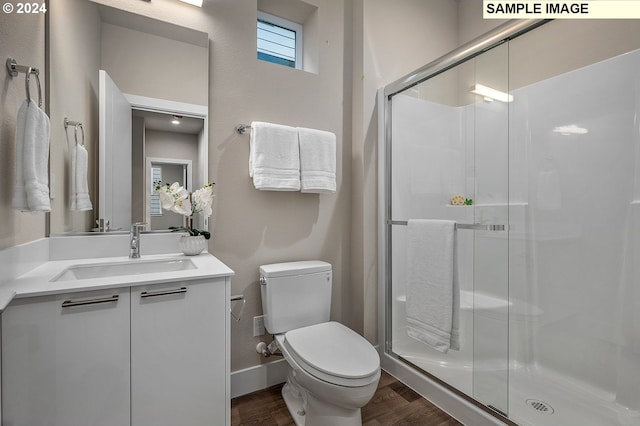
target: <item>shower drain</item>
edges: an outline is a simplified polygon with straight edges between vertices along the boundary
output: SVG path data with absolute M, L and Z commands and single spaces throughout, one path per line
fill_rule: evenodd
M 539 400 L 531 399 L 527 399 L 526 401 L 527 405 L 531 407 L 537 411 L 545 414 L 550 415 L 554 413 L 554 409 L 548 404 L 545 402 Z

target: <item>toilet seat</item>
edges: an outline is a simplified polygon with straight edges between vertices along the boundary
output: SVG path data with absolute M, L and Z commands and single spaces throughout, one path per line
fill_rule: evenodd
M 371 344 L 364 338 L 342 324 L 335 322 L 327 322 L 288 331 L 278 339 L 279 344 L 284 345 L 290 356 L 307 372 L 317 378 L 330 383 L 347 387 L 365 386 L 378 380 L 380 367 L 379 355 Z

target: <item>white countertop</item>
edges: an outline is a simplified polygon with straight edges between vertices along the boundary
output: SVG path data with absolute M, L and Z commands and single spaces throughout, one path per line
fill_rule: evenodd
M 139 260 L 126 257 L 110 257 L 49 261 L 9 282 L 0 286 L 0 311 L 4 309 L 14 298 L 40 296 L 45 295 L 103 289 L 165 283 L 170 282 L 185 281 L 232 276 L 235 272 L 209 253 L 202 253 L 196 256 L 186 256 L 181 253 L 142 256 Z M 158 261 L 164 259 L 190 259 L 197 268 L 178 271 L 114 276 L 86 279 L 59 281 L 51 281 L 69 267 L 77 265 L 88 265 L 133 262 Z

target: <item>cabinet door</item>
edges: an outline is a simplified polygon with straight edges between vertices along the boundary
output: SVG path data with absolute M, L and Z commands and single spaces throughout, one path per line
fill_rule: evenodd
M 123 289 L 66 294 L 14 300 L 2 314 L 2 410 L 3 424 L 15 426 L 91 426 L 126 426 L 130 424 L 129 413 L 130 402 L 129 359 L 130 352 L 129 335 L 129 288 Z
M 229 424 L 228 393 L 228 357 L 229 297 L 226 282 L 224 278 L 211 281 L 195 281 L 131 288 L 131 351 L 132 425 L 139 426 L 197 426 Z

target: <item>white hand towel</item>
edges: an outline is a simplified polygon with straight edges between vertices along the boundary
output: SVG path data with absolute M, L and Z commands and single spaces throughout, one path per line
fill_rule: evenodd
M 450 349 L 458 350 L 460 346 L 459 337 L 459 289 L 456 268 L 455 222 L 442 220 L 409 220 L 407 301 L 406 310 L 409 336 L 425 343 L 437 350 L 445 353 Z
M 50 129 L 49 117 L 33 102 L 24 102 L 18 114 L 18 126 L 16 132 L 16 171 L 13 207 L 22 210 L 36 212 L 47 212 L 51 210 L 49 197 L 48 168 Z M 25 106 L 24 125 L 22 125 L 22 117 L 20 117 L 23 106 Z M 26 205 L 22 199 L 26 197 Z
M 87 174 L 88 170 L 88 153 L 85 147 L 81 145 L 75 144 L 71 150 L 71 203 L 70 210 L 85 211 L 92 210 L 92 205 L 89 194 Z
M 27 110 L 27 117 L 25 125 L 23 154 L 24 156 L 24 178 L 29 210 L 33 212 L 37 211 L 46 212 L 50 212 L 49 184 L 48 167 L 50 136 L 50 124 L 48 116 L 32 101 Z
M 296 128 L 288 126 L 254 121 L 251 125 L 249 172 L 255 187 L 262 190 L 287 191 L 298 191 L 300 187 L 300 167 L 298 133 Z
M 20 107 L 17 114 L 17 120 L 15 138 L 15 165 L 14 188 L 12 202 L 12 207 L 18 210 L 27 211 L 29 210 L 25 187 L 23 167 L 24 165 L 23 155 L 24 149 L 24 134 L 26 122 L 27 110 L 29 105 L 28 101 L 25 100 Z
M 313 129 L 303 128 L 298 128 L 300 151 L 301 191 L 309 193 L 336 192 L 336 135 L 330 132 Z

